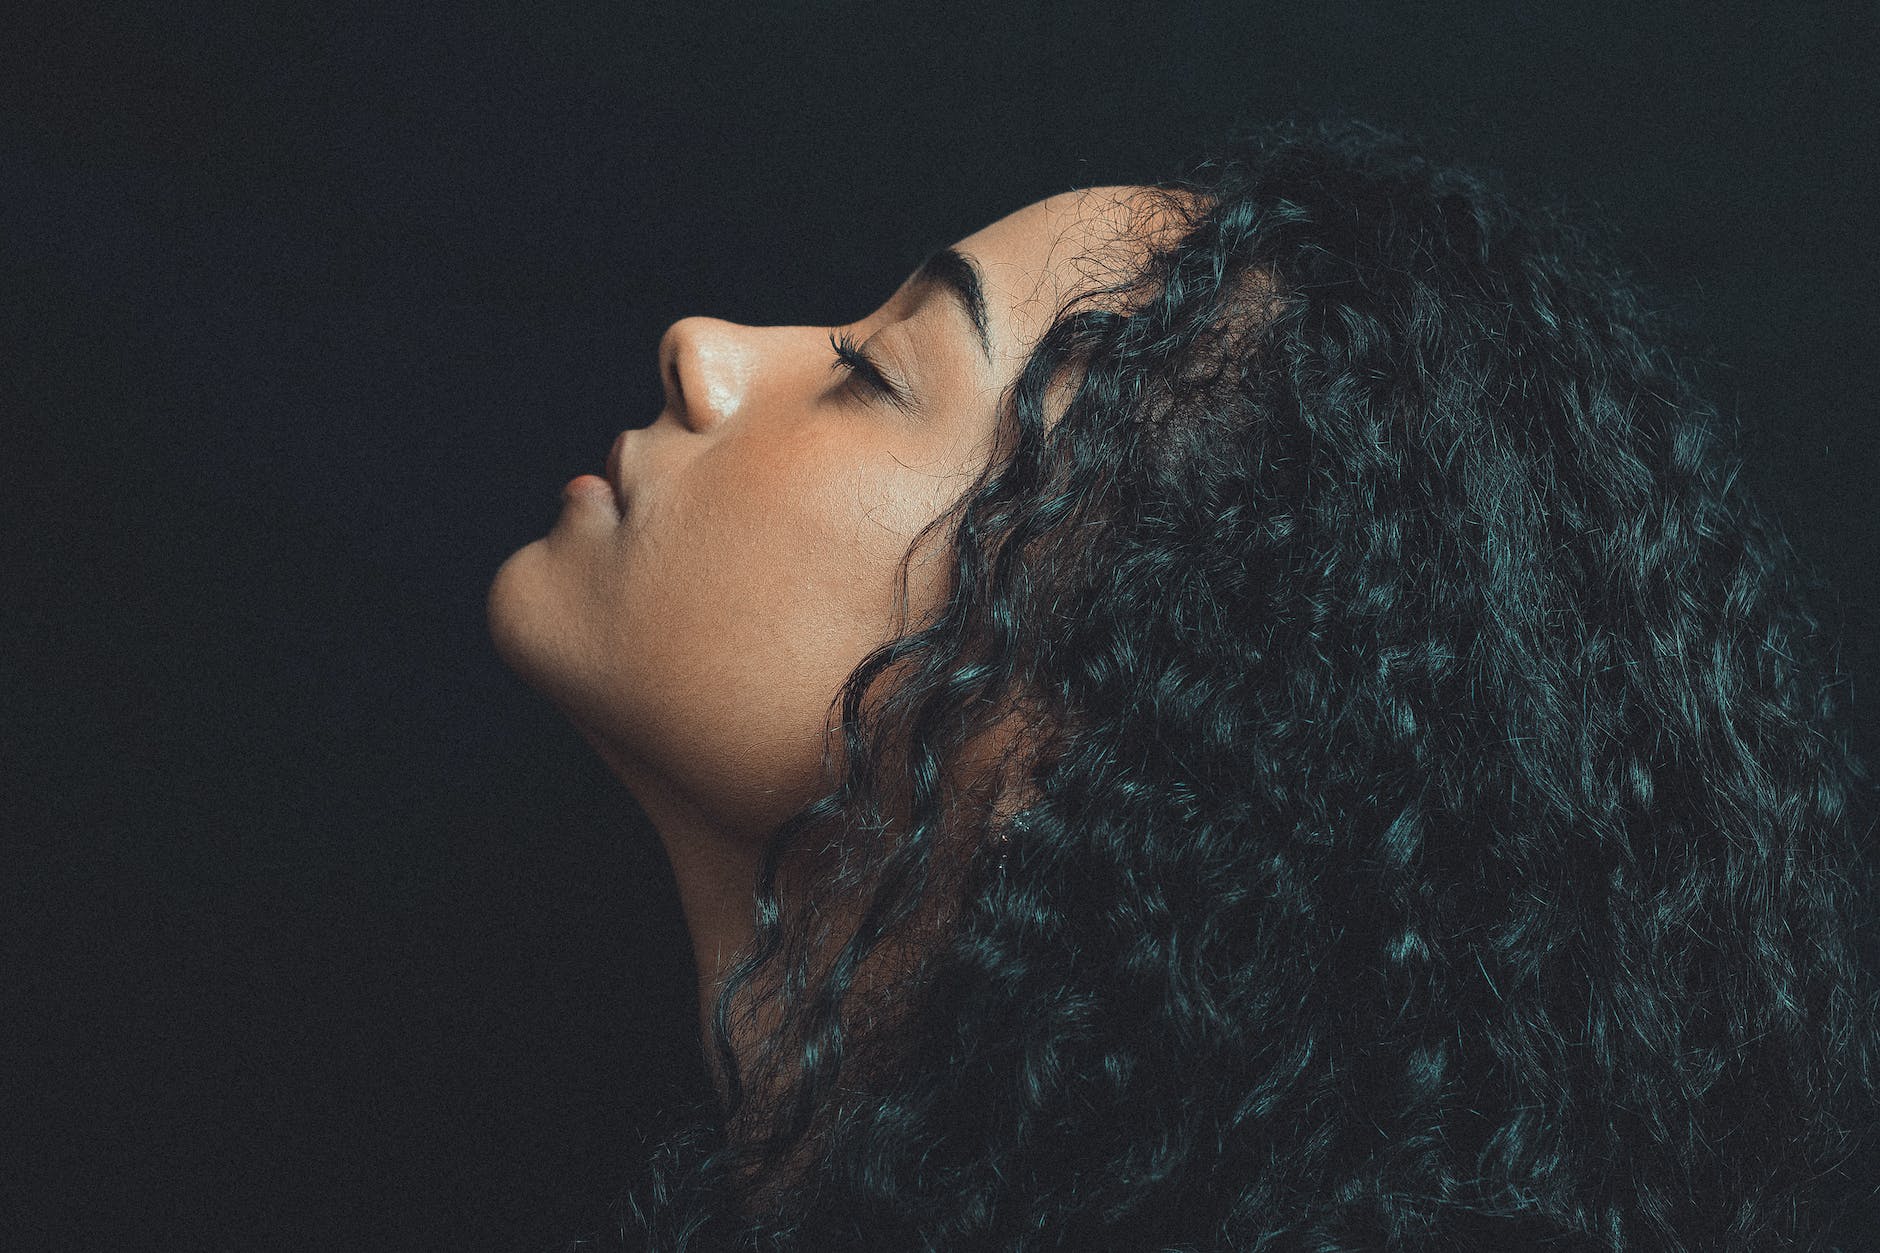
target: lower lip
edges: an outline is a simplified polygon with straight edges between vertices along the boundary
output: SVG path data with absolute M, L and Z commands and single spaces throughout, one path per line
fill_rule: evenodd
M 614 504 L 612 487 L 606 480 L 591 474 L 583 474 L 575 477 L 566 484 L 563 490 L 564 499 L 590 496 L 598 498 L 604 497 L 610 505 Z

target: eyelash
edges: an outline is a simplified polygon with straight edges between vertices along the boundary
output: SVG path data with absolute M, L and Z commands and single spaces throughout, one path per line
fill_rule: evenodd
M 861 347 L 845 332 L 831 332 L 830 342 L 835 355 L 833 367 L 847 372 L 871 391 L 904 410 L 909 407 L 909 400 L 905 392 L 887 377 Z

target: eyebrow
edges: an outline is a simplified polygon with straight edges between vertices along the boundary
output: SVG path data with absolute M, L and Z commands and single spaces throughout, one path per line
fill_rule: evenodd
M 981 271 L 971 257 L 950 246 L 933 251 L 923 260 L 910 279 L 910 285 L 916 288 L 937 285 L 954 297 L 967 316 L 975 332 L 983 355 L 990 365 L 992 358 L 985 298 Z

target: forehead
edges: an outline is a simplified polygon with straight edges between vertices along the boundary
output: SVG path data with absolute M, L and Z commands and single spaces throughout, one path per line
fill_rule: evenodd
M 1147 240 L 1163 222 L 1146 200 L 1142 187 L 1108 185 L 1056 194 L 1016 210 L 958 242 L 957 247 L 980 264 L 995 350 L 1010 356 L 1023 356 L 1048 326 L 1066 298 L 1076 291 L 1120 277 L 1141 262 Z

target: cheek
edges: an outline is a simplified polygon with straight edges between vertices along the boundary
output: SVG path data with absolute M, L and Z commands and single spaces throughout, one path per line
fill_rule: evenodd
M 680 483 L 672 503 L 677 527 L 662 528 L 673 541 L 687 545 L 702 573 L 736 583 L 718 590 L 741 599 L 760 597 L 774 609 L 799 600 L 810 613 L 824 603 L 847 619 L 878 601 L 891 604 L 894 567 L 917 531 L 946 503 L 943 493 L 950 477 L 916 446 L 884 440 L 873 426 L 857 422 L 808 425 L 704 457 Z
M 853 654 L 856 662 L 886 629 L 892 609 L 894 568 L 919 522 L 927 520 L 884 477 L 877 463 L 892 459 L 869 456 L 832 438 L 804 436 L 775 445 L 764 457 L 702 464 L 672 500 L 670 516 L 655 526 L 663 571 L 683 573 L 682 586 L 668 589 L 690 604 L 691 623 L 719 639 L 721 651 L 803 666 L 817 653 Z
M 959 485 L 909 450 L 862 446 L 853 431 L 798 431 L 738 450 L 728 443 L 664 474 L 647 473 L 646 490 L 634 500 L 619 553 L 603 579 L 599 610 L 584 615 L 599 627 L 594 651 L 602 673 L 595 723 L 621 759 L 632 759 L 709 810 L 714 820 L 741 830 L 776 820 L 819 787 L 826 739 L 840 713 L 832 708 L 844 678 L 896 629 L 896 572 L 912 536 L 947 503 L 944 492 Z M 917 620 L 933 595 L 940 563 L 928 561 L 910 571 L 910 606 Z
M 771 768 L 796 770 L 816 758 L 827 708 L 851 669 L 893 630 L 896 566 L 917 526 L 932 516 L 895 481 L 884 482 L 875 461 L 849 444 L 801 437 L 772 443 L 764 456 L 707 454 L 635 502 L 622 559 L 607 581 L 610 646 L 616 661 L 616 704 L 665 735 L 678 734 L 729 770 L 741 758 L 769 759 Z

